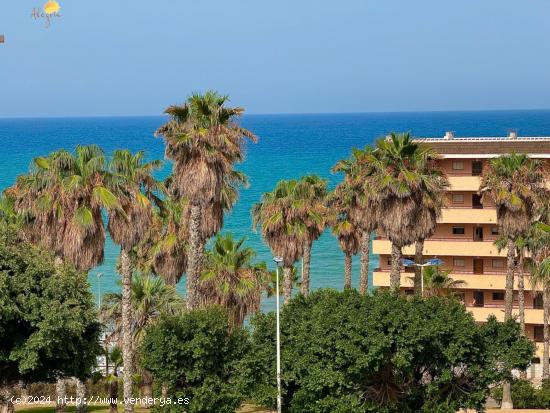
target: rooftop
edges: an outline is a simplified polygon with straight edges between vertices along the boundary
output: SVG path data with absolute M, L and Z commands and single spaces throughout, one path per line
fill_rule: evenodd
M 458 157 L 457 155 L 464 157 L 495 157 L 509 153 L 526 153 L 534 157 L 546 158 L 550 158 L 550 136 L 544 137 L 520 137 L 512 131 L 508 137 L 455 137 L 452 132 L 447 132 L 443 138 L 415 138 L 414 141 L 428 144 L 442 156 L 447 158 Z

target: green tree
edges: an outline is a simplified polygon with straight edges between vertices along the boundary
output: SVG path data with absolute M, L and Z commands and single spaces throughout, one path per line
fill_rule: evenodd
M 284 273 L 283 292 L 285 303 L 291 299 L 293 282 L 292 271 L 295 262 L 304 254 L 304 247 L 310 238 L 304 214 L 308 211 L 304 206 L 304 200 L 299 191 L 303 190 L 303 186 L 299 185 L 298 180 L 280 180 L 271 192 L 264 193 L 260 202 L 254 205 L 252 211 L 253 225 L 255 229 L 260 225 L 262 236 L 272 250 L 274 254 L 283 258 L 283 269 Z
M 252 248 L 243 246 L 245 239 L 235 240 L 230 233 L 217 236 L 211 248 L 207 253 L 203 271 L 198 286 L 199 295 L 201 305 L 218 305 L 224 307 L 228 313 L 231 327 L 242 326 L 246 316 L 259 310 L 261 298 L 261 294 L 269 280 L 269 274 L 264 265 L 254 263 L 256 254 Z
M 424 239 L 429 236 L 435 227 L 437 217 L 442 205 L 440 199 L 441 195 L 448 185 L 446 177 L 436 164 L 437 154 L 427 146 L 414 142 L 408 134 L 392 134 L 389 138 L 378 140 L 374 149 L 366 155 L 366 161 L 372 170 L 366 175 L 363 185 L 367 198 L 377 206 L 377 219 L 379 228 L 392 243 L 392 264 L 390 278 L 391 289 L 400 289 L 400 267 L 401 251 L 403 247 Z
M 13 411 L 5 397 L 11 386 L 21 380 L 28 383 L 39 381 L 54 381 L 59 378 L 72 376 L 83 379 L 89 376 L 98 356 L 102 352 L 99 343 L 100 326 L 97 320 L 97 315 L 85 273 L 76 270 L 70 265 L 55 266 L 53 255 L 47 251 L 21 241 L 14 230 L 0 225 L 0 337 L 0 386 L 2 390 L 0 401 L 3 411 Z
M 235 382 L 235 366 L 248 350 L 248 342 L 246 332 L 239 328 L 230 328 L 227 313 L 219 308 L 192 310 L 177 317 L 164 317 L 157 323 L 148 328 L 140 349 L 142 365 L 154 375 L 154 379 L 166 384 L 173 398 L 188 398 L 189 404 L 155 407 L 153 411 L 172 412 L 207 413 L 213 412 L 232 413 L 241 405 L 243 398 L 239 392 Z
M 307 297 L 299 296 L 286 305 L 281 313 L 283 391 L 284 411 L 305 413 L 416 412 L 454 413 L 464 408 L 483 409 L 491 387 L 504 379 L 510 379 L 512 368 L 525 368 L 529 363 L 534 351 L 533 343 L 521 336 L 518 326 L 513 320 L 503 324 L 492 318 L 480 326 L 458 301 L 443 297 L 411 298 L 385 292 L 368 295 L 362 295 L 354 290 L 339 292 L 331 290 L 320 290 Z M 267 405 L 274 405 L 276 393 L 275 377 L 271 372 L 275 371 L 275 318 L 273 313 L 258 315 L 253 321 L 252 348 L 238 365 L 243 388 L 248 389 L 250 397 Z
M 166 157 L 174 162 L 173 171 L 173 189 L 176 199 L 183 197 L 190 202 L 189 225 L 189 250 L 187 276 L 187 303 L 189 308 L 193 308 L 197 305 L 196 288 L 201 271 L 202 254 L 206 240 L 217 232 L 223 224 L 223 193 L 224 183 L 233 172 L 234 164 L 243 160 L 244 156 L 243 145 L 246 138 L 255 142 L 257 138 L 254 134 L 238 125 L 237 120 L 244 111 L 241 107 L 227 107 L 228 97 L 211 91 L 201 94 L 192 94 L 183 106 L 170 106 L 165 112 L 170 116 L 170 120 L 156 131 L 155 135 L 164 137 L 166 145 Z
M 456 290 L 464 286 L 465 282 L 462 280 L 454 280 L 450 275 L 450 271 L 442 270 L 436 266 L 426 266 L 423 271 L 424 285 L 424 296 L 452 296 Z M 415 277 L 411 279 L 415 282 Z

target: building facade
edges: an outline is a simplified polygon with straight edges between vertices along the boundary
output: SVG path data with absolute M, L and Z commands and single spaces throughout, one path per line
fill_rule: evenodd
M 550 138 L 519 137 L 513 132 L 508 137 L 458 138 L 448 131 L 444 138 L 415 139 L 418 143 L 427 144 L 440 154 L 440 165 L 449 178 L 450 186 L 447 196 L 447 206 L 443 211 L 434 235 L 424 243 L 424 259 L 437 258 L 444 260 L 441 269 L 450 271 L 452 279 L 465 281 L 463 285 L 457 292 L 467 308 L 479 322 L 484 322 L 491 313 L 499 320 L 504 320 L 504 298 L 506 271 L 506 249 L 499 252 L 494 243 L 499 235 L 495 205 L 482 201 L 478 192 L 483 171 L 490 159 L 509 153 L 525 153 L 534 158 L 543 159 L 550 174 Z M 537 343 L 537 356 L 542 356 L 542 324 L 543 320 L 542 295 L 532 289 L 527 266 L 525 271 L 525 304 L 526 334 Z M 388 287 L 391 264 L 391 243 L 383 237 L 376 237 L 373 241 L 373 253 L 379 255 L 379 267 L 373 272 L 373 286 L 378 287 Z M 402 268 L 401 287 L 406 293 L 412 293 L 414 268 Z M 414 245 L 403 249 L 403 258 L 414 259 Z M 517 289 L 514 295 L 514 315 L 518 313 Z

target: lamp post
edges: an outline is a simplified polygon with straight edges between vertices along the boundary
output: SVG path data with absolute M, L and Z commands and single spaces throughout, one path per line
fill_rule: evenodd
M 423 264 L 419 264 L 409 259 L 402 259 L 401 262 L 404 265 L 409 267 L 412 266 L 416 266 L 421 268 L 421 294 L 423 297 L 424 293 L 424 267 L 429 266 L 439 266 L 445 263 L 444 262 L 444 261 L 438 258 L 434 258 L 427 261 Z
M 101 309 L 101 278 L 103 275 L 103 273 L 102 272 L 98 272 L 96 275 L 98 280 L 98 308 Z
M 281 265 L 283 262 L 283 258 L 279 256 L 275 256 L 273 259 L 277 266 L 276 271 L 276 359 L 277 381 L 277 413 L 281 413 L 282 409 L 282 402 L 281 379 L 281 367 L 280 352 L 281 348 L 280 341 L 280 304 L 279 281 L 279 272 Z

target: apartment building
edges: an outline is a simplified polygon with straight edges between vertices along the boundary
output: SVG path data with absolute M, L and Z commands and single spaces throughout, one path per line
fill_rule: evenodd
M 534 158 L 544 159 L 550 173 L 550 137 L 519 137 L 513 132 L 507 137 L 490 137 L 478 138 L 456 137 L 448 131 L 443 138 L 424 138 L 415 140 L 429 145 L 439 153 L 442 158 L 439 162 L 449 179 L 448 206 L 443 212 L 434 235 L 425 242 L 424 255 L 425 259 L 438 258 L 444 261 L 441 269 L 451 271 L 452 279 L 464 281 L 464 286 L 458 292 L 467 308 L 479 322 L 485 321 L 490 314 L 494 314 L 499 320 L 504 320 L 504 299 L 506 268 L 506 250 L 499 252 L 493 242 L 500 236 L 494 204 L 482 201 L 478 193 L 482 173 L 490 159 L 508 153 L 525 153 Z M 543 320 L 542 299 L 540 293 L 532 290 L 526 266 L 525 304 L 526 328 L 528 336 L 536 342 L 538 356 L 542 356 L 542 324 Z M 389 274 L 391 266 L 391 243 L 383 237 L 377 237 L 373 242 L 373 253 L 379 255 L 379 268 L 375 269 L 373 276 L 373 284 L 377 287 L 389 287 Z M 401 287 L 407 293 L 412 293 L 414 269 L 403 267 L 401 275 Z M 414 245 L 403 249 L 403 257 L 414 260 Z M 517 297 L 514 302 L 514 313 L 518 311 Z

